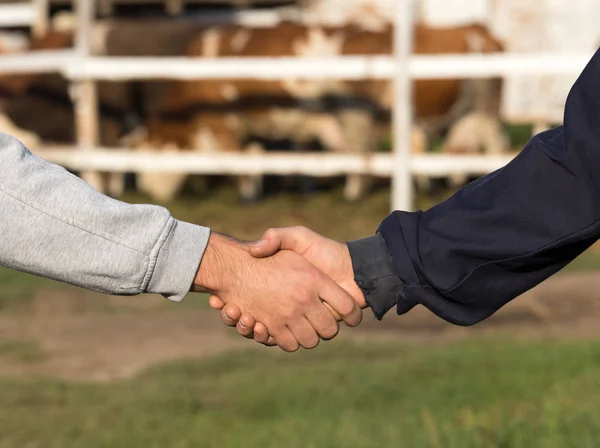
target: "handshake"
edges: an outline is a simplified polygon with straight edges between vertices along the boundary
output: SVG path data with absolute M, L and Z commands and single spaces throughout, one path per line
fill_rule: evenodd
M 236 326 L 239 333 L 243 336 L 269 346 L 277 345 L 284 350 L 291 352 L 298 350 L 300 346 L 309 349 L 316 347 L 321 339 L 328 340 L 336 336 L 339 330 L 338 322 L 343 321 L 349 326 L 356 326 L 362 321 L 362 311 L 367 305 L 362 292 L 355 282 L 352 263 L 347 245 L 321 236 L 303 227 L 269 229 L 258 242 L 242 242 L 217 233 L 212 233 L 194 282 L 193 291 L 211 293 L 210 302 L 211 307 L 221 311 L 222 321 L 229 326 Z

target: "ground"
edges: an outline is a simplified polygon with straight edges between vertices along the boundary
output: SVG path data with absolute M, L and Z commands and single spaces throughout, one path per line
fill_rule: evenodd
M 532 447 L 597 446 L 600 434 L 596 416 L 600 410 L 600 274 L 600 252 L 594 246 L 565 270 L 507 306 L 490 319 L 472 328 L 452 327 L 421 307 L 400 318 L 392 312 L 379 323 L 367 312 L 359 329 L 343 329 L 339 338 L 308 352 L 290 355 L 246 341 L 221 324 L 218 315 L 206 306 L 207 296 L 191 295 L 180 305 L 155 296 L 110 297 L 0 269 L 0 407 L 0 447 L 45 446 L 216 446 L 283 446 Z M 390 207 L 386 190 L 376 191 L 370 200 L 355 205 L 341 203 L 339 190 L 312 198 L 278 194 L 254 206 L 237 206 L 232 190 L 223 187 L 212 200 L 188 198 L 168 206 L 176 216 L 245 238 L 256 238 L 267 226 L 303 224 L 343 241 L 371 234 Z M 128 200 L 137 202 L 145 199 L 129 195 Z M 420 203 L 425 208 L 439 197 Z
M 241 338 L 220 323 L 219 315 L 206 307 L 206 296 L 188 297 L 188 303 L 181 305 L 169 303 L 157 296 L 132 298 L 108 297 L 74 288 L 41 289 L 28 303 L 0 314 L 0 375 L 8 376 L 45 375 L 65 379 L 104 381 L 135 376 L 149 368 L 167 361 L 189 358 L 209 357 L 236 349 L 267 351 Z M 356 330 L 342 329 L 341 340 L 368 342 L 372 341 L 393 343 L 399 341 L 430 345 L 489 336 L 507 336 L 539 340 L 600 338 L 600 298 L 589 291 L 600 291 L 600 274 L 586 272 L 559 275 L 509 305 L 484 323 L 470 328 L 462 328 L 445 323 L 423 308 L 418 308 L 402 318 L 391 313 L 381 322 L 377 322 L 369 312 L 365 313 L 363 323 Z

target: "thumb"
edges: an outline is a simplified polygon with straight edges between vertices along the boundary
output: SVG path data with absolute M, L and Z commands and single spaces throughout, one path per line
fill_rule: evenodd
M 267 257 L 273 255 L 280 250 L 291 250 L 296 252 L 302 254 L 309 248 L 311 243 L 317 236 L 315 233 L 304 227 L 289 227 L 287 228 L 272 228 L 267 230 L 256 244 L 251 247 L 250 251 L 253 256 L 258 258 Z
M 282 241 L 280 237 L 276 235 L 270 236 L 267 231 L 261 239 L 251 246 L 250 251 L 251 255 L 257 258 L 261 258 L 268 257 L 273 255 L 282 249 Z

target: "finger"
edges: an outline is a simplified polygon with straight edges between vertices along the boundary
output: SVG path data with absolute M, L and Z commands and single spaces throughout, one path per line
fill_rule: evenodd
M 326 302 L 322 302 L 323 304 L 327 309 L 333 316 L 337 322 L 343 321 L 340 315 Z
M 256 321 L 253 316 L 248 315 L 244 314 L 241 317 L 236 326 L 238 333 L 243 336 L 249 339 L 253 338 L 255 323 L 256 325 Z
M 319 295 L 323 301 L 329 304 L 331 308 L 335 310 L 342 318 L 346 325 L 353 327 L 358 325 L 362 320 L 362 311 L 354 299 L 345 291 L 330 279 L 322 273 L 321 281 L 319 287 Z
M 339 327 L 338 323 L 334 317 L 324 304 L 323 304 L 316 308 L 312 307 L 306 311 L 306 318 L 322 340 L 329 340 L 334 338 L 339 333 Z
M 267 236 L 267 232 L 265 235 L 250 248 L 251 255 L 257 258 L 262 258 L 271 256 L 278 252 L 281 248 L 281 240 L 275 235 L 271 236 Z
M 212 294 L 209 298 L 209 304 L 213 309 L 218 310 L 222 310 L 225 305 L 225 303 L 218 297 Z
M 228 304 L 221 310 L 221 317 L 224 324 L 228 326 L 235 326 L 239 320 L 241 316 L 241 312 L 239 308 L 232 304 Z
M 267 346 L 272 346 L 277 345 L 275 340 L 269 333 L 267 328 L 261 322 L 257 322 L 254 328 L 254 337 L 255 341 Z
M 312 240 L 319 235 L 304 227 L 299 226 L 295 227 L 279 228 L 268 229 L 261 238 L 250 250 L 253 256 L 258 258 L 270 256 L 280 250 L 292 250 L 300 254 L 304 253 L 310 246 Z
M 287 352 L 294 352 L 299 349 L 300 345 L 288 327 L 282 327 L 277 333 L 274 337 L 277 344 L 281 349 Z
M 306 317 L 302 317 L 294 320 L 288 324 L 288 327 L 296 340 L 304 349 L 312 349 L 319 345 L 320 338 L 315 329 Z

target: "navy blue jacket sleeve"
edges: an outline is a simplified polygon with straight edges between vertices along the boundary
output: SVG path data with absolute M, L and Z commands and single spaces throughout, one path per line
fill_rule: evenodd
M 600 237 L 600 49 L 593 57 L 570 91 L 565 108 L 563 126 L 534 136 L 519 155 L 505 167 L 468 185 L 447 200 L 429 210 L 412 213 L 397 211 L 383 221 L 378 230 L 385 242 L 395 272 L 403 284 L 394 299 L 399 315 L 421 303 L 444 320 L 461 325 L 472 325 L 488 317 L 508 302 L 558 271 L 580 254 Z

